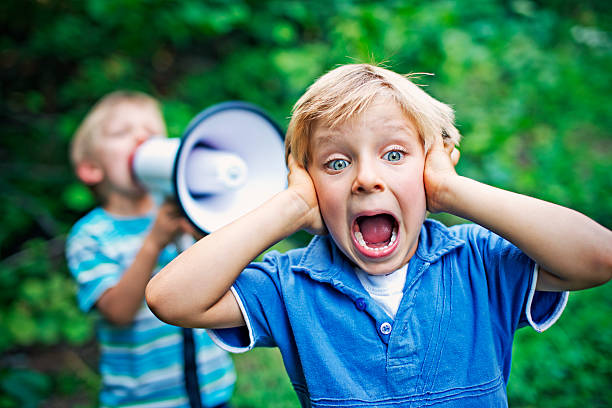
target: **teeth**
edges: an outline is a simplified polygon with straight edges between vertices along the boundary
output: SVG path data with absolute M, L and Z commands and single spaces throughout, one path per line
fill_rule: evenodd
M 397 231 L 396 227 L 394 227 L 391 236 L 391 238 L 388 244 L 382 247 L 373 248 L 369 247 L 363 238 L 362 234 L 360 231 L 356 231 L 354 234 L 356 238 L 358 243 L 364 248 L 375 251 L 382 251 L 388 248 L 396 241 L 397 237 Z
M 366 247 L 367 249 L 367 246 L 364 240 L 361 232 L 360 231 L 356 231 L 358 232 L 355 232 L 355 236 L 358 242 L 362 247 Z

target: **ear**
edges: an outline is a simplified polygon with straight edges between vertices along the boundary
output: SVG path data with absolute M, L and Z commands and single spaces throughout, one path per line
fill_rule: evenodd
M 79 179 L 84 183 L 90 185 L 94 185 L 99 183 L 103 180 L 104 176 L 104 172 L 101 166 L 93 161 L 89 160 L 84 160 L 76 166 L 76 174 Z

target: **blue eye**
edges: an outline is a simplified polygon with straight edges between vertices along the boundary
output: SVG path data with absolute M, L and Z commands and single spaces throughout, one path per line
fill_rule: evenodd
M 345 168 L 349 165 L 348 161 L 344 159 L 334 159 L 327 163 L 327 167 L 335 171 L 343 170 Z
M 384 154 L 383 158 L 389 161 L 394 162 L 398 161 L 402 159 L 404 155 L 405 154 L 397 150 L 393 150 Z

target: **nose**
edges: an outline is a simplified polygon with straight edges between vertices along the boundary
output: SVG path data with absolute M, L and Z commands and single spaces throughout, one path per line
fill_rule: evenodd
M 385 186 L 383 181 L 377 171 L 375 164 L 365 161 L 357 163 L 357 172 L 353 183 L 352 190 L 354 194 L 381 192 L 385 190 Z

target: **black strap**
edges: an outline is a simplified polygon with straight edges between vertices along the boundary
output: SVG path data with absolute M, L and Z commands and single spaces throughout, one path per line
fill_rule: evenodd
M 194 341 L 193 330 L 189 328 L 182 328 L 184 341 L 183 342 L 184 369 L 185 383 L 186 390 L 191 408 L 201 408 L 202 406 L 200 394 L 199 385 L 197 374 L 196 353 Z

